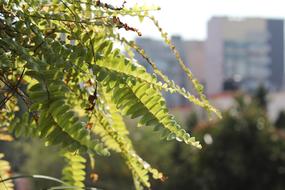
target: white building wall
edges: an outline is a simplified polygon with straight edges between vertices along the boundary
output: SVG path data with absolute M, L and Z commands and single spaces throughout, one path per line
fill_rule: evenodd
M 223 88 L 223 54 L 224 56 L 223 47 L 223 35 L 222 28 L 223 30 L 222 23 L 223 25 L 222 19 L 218 18 L 214 18 L 209 21 L 208 26 L 208 34 L 206 42 L 206 62 L 205 66 L 206 72 L 205 70 L 206 80 L 206 92 L 208 95 L 212 95 L 221 92 Z

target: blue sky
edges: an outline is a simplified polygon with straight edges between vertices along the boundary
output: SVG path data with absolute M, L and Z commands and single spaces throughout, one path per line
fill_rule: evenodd
M 160 22 L 163 28 L 171 34 L 178 34 L 187 39 L 205 39 L 206 35 L 207 21 L 213 16 L 221 16 L 244 17 L 259 17 L 280 18 L 285 19 L 285 0 L 127 0 L 129 6 L 130 5 L 136 3 L 143 5 L 143 4 L 152 5 L 158 5 L 162 8 L 161 11 L 154 13 Z M 133 20 L 128 20 L 128 22 L 141 30 L 144 36 L 158 37 L 160 35 L 156 31 L 151 23 L 147 22 L 141 24 Z

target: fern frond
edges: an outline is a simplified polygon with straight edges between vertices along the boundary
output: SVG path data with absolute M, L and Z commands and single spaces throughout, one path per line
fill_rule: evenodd
M 190 137 L 190 136 L 175 120 L 173 116 L 169 114 L 167 109 L 166 104 L 161 94 L 156 90 L 152 88 L 146 83 L 142 83 L 138 82 L 129 82 L 125 87 L 119 88 L 114 89 L 113 97 L 118 107 L 125 115 L 129 115 L 133 118 L 142 117 L 139 121 L 139 126 L 145 125 L 148 126 L 153 126 L 159 129 L 166 129 L 170 133 L 165 137 L 169 140 L 174 139 L 183 140 L 185 143 L 190 144 L 198 148 L 202 148 L 201 147 L 200 143 L 196 141 L 194 137 Z
M 0 108 L 0 119 L 1 123 L 0 124 L 0 141 L 5 141 L 9 142 L 13 140 L 13 138 L 8 132 L 8 128 L 14 119 L 15 119 L 13 114 L 6 109 L 2 108 L 1 110 Z M 4 154 L 2 153 L 0 153 L 0 181 L 7 178 L 11 177 L 11 168 L 9 162 L 3 159 L 4 158 Z M 12 181 L 6 181 L 4 182 L 0 182 L 0 189 L 11 190 L 13 190 L 14 185 Z M 13 102 L 9 102 L 11 103 L 5 106 L 11 106 L 12 103 L 13 105 Z
M 94 128 L 100 128 L 98 133 L 95 129 L 95 133 L 99 134 L 101 137 L 103 142 L 105 142 L 106 146 L 115 151 L 120 153 L 124 160 L 125 160 L 128 167 L 131 171 L 133 175 L 142 185 L 146 187 L 150 187 L 148 172 L 137 158 L 136 155 L 135 151 L 132 149 L 132 145 L 129 143 L 127 138 L 123 136 L 120 136 L 114 127 L 99 113 L 98 113 L 96 118 L 98 122 L 96 123 L 96 127 Z
M 145 68 L 137 64 L 132 63 L 132 62 L 124 57 L 114 56 L 115 55 L 111 55 L 101 60 L 97 61 L 95 65 L 93 65 L 94 71 L 96 72 L 99 79 L 97 80 L 101 80 L 105 78 L 111 73 L 114 75 L 116 75 L 122 80 L 129 78 L 133 80 L 137 80 L 151 84 L 155 87 L 156 87 L 160 88 L 158 89 L 167 88 L 167 84 L 163 85 L 162 83 L 157 81 L 156 77 L 148 73 L 145 69 Z
M 0 153 L 0 175 L 1 179 L 0 180 L 6 179 L 10 177 L 11 177 L 11 168 L 9 162 L 5 160 L 3 160 L 4 156 L 4 154 Z M 4 182 L 0 182 L 0 189 L 7 190 L 13 190 L 14 185 L 12 181 L 6 181 Z
M 118 76 L 119 71 L 111 74 L 98 69 L 97 64 L 93 70 L 98 71 L 97 80 L 101 81 L 109 87 L 109 89 L 114 89 L 114 93 L 113 97 L 118 108 L 126 115 L 131 115 L 132 119 L 143 115 L 138 125 L 151 125 L 159 128 L 162 126 L 170 131 L 170 133 L 167 137 L 167 139 L 174 139 L 176 138 L 182 140 L 187 144 L 191 144 L 201 149 L 201 145 L 195 141 L 195 138 L 190 136 L 181 126 L 177 124 L 173 116 L 169 115 L 165 102 L 159 91 L 151 87 L 149 83 L 141 83 L 132 79 L 124 81 L 123 77 Z M 123 86 L 125 82 L 127 85 Z M 137 67 L 133 67 L 134 69 Z
M 13 139 L 13 138 L 10 134 L 6 133 L 8 132 L 8 126 L 9 126 L 12 119 L 14 119 L 14 117 L 8 112 L 0 110 L 0 121 L 1 119 L 0 128 L 0 141 L 12 141 Z M 9 162 L 3 159 L 4 158 L 4 154 L 2 153 L 0 153 L 0 180 L 6 179 L 10 177 L 11 177 L 11 168 Z M 6 181 L 4 182 L 0 182 L 0 189 L 11 190 L 13 190 L 14 185 L 12 181 Z
M 51 71 L 45 70 L 45 75 L 35 72 L 28 72 L 27 75 L 37 78 L 39 82 L 32 86 L 29 90 L 29 94 L 33 101 L 33 109 L 37 109 L 41 108 L 39 123 L 40 136 L 48 138 L 49 137 L 53 139 L 49 141 L 52 145 L 53 144 L 61 143 L 67 145 L 76 145 L 78 148 L 78 144 L 79 144 L 91 151 L 96 151 L 100 154 L 108 154 L 107 150 L 104 150 L 102 146 L 99 142 L 92 138 L 90 131 L 86 127 L 86 123 L 80 118 L 78 116 L 70 104 L 66 101 L 68 93 L 71 93 L 67 86 L 65 84 L 60 78 L 60 72 L 52 70 Z M 69 141 L 61 141 L 64 135 Z M 69 143 L 73 138 L 74 142 L 70 144 Z M 51 123 L 46 122 L 50 121 Z M 74 146 L 70 148 L 74 148 Z
M 100 135 L 104 143 L 111 149 L 119 153 L 121 153 L 122 157 L 126 160 L 126 163 L 130 170 L 131 170 L 134 177 L 142 185 L 148 187 L 150 186 L 148 174 L 152 174 L 155 179 L 162 179 L 163 175 L 144 161 L 137 155 L 129 138 L 127 135 L 126 127 L 121 114 L 120 113 L 112 99 L 112 92 L 108 92 L 104 87 L 99 87 L 100 96 L 104 97 L 105 101 L 100 103 L 104 110 L 103 112 L 96 112 L 96 127 L 92 128 L 94 132 Z M 104 113 L 104 115 L 101 114 Z
M 15 119 L 14 115 L 6 109 L 2 109 L 1 111 L 0 109 L 0 122 L 1 120 L 0 127 L 0 141 L 12 141 L 13 139 L 13 137 L 8 133 L 10 128 L 11 124 Z
M 124 38 L 123 38 L 118 35 L 115 37 L 131 47 L 138 53 L 150 64 L 153 69 L 154 73 L 158 76 L 165 82 L 162 86 L 163 89 L 171 93 L 175 92 L 181 95 L 191 102 L 203 108 L 209 112 L 210 114 L 211 112 L 215 114 L 220 118 L 221 118 L 221 113 L 209 103 L 209 101 L 205 99 L 205 97 L 202 93 L 199 93 L 201 99 L 197 98 L 188 91 L 178 85 L 172 80 L 171 80 L 163 73 L 157 68 L 156 64 L 152 61 L 150 57 L 148 57 L 143 49 L 142 49 L 133 41 L 130 42 Z M 197 80 L 193 78 L 193 82 L 194 82 L 197 89 L 199 88 L 201 92 L 202 87 Z M 190 70 L 188 69 L 191 74 L 192 74 Z
M 156 21 L 150 16 L 148 11 L 157 8 L 134 6 L 133 8 L 117 7 L 98 1 L 82 1 L 66 0 L 44 1 L 11 0 L 3 2 L 0 9 L 1 21 L 0 42 L 0 93 L 4 92 L 5 99 L 0 106 L 0 118 L 2 122 L 3 112 L 7 110 L 8 116 L 3 117 L 4 122 L 0 124 L 0 127 L 5 126 L 17 136 L 41 137 L 49 145 L 58 145 L 67 152 L 65 156 L 68 161 L 68 167 L 64 170 L 65 180 L 75 186 L 83 187 L 85 159 L 70 152 L 108 155 L 109 149 L 119 153 L 123 158 L 133 175 L 134 183 L 137 189 L 150 188 L 149 178 L 162 179 L 162 174 L 153 168 L 136 154 L 123 119 L 126 115 L 132 118 L 139 118 L 138 126 L 152 126 L 156 129 L 160 129 L 167 140 L 178 139 L 201 149 L 201 145 L 182 128 L 169 113 L 164 99 L 161 94 L 162 90 L 183 95 L 186 99 L 207 110 L 216 113 L 219 117 L 219 112 L 205 99 L 202 88 L 182 61 L 178 53 Z M 180 65 L 191 81 L 198 92 L 199 97 L 194 96 L 171 80 L 162 72 L 158 69 L 154 62 L 134 43 L 120 37 L 117 30 L 121 28 L 141 35 L 137 29 L 123 22 L 120 17 L 127 15 L 138 17 L 141 21 L 145 18 L 151 18 L 162 34 L 164 39 L 173 51 Z M 128 59 L 124 53 L 114 47 L 116 42 L 124 43 L 129 49 L 134 48 L 152 66 L 154 73 L 148 73 L 145 68 L 132 59 Z M 22 110 L 22 101 L 26 108 Z M 14 114 L 21 109 L 19 115 Z M 2 139 L 8 137 L 0 135 Z M 21 114 L 24 110 L 28 113 Z
M 63 181 L 70 185 L 78 188 L 83 189 L 85 185 L 84 186 L 85 174 L 86 176 L 85 167 L 86 159 L 78 154 L 70 152 L 67 152 L 63 154 L 64 159 L 65 157 L 66 165 L 62 172 L 63 177 L 62 178 Z

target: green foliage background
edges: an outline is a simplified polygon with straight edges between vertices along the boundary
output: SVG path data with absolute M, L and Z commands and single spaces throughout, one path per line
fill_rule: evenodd
M 260 100 L 253 98 L 253 101 L 247 102 L 248 97 L 238 97 L 236 100 L 236 106 L 225 112 L 222 120 L 206 122 L 197 118 L 199 118 L 194 112 L 190 113 L 187 128 L 191 129 L 203 145 L 203 150 L 191 149 L 187 145 L 172 141 L 166 143 L 161 141 L 157 138 L 160 134 L 153 134 L 152 128 L 142 128 L 138 130 L 132 127 L 131 122 L 129 125 L 134 145 L 140 155 L 159 168 L 161 168 L 164 174 L 167 178 L 164 182 L 160 181 L 152 181 L 152 189 L 179 189 L 183 190 L 194 189 L 219 189 L 223 190 L 230 189 L 251 189 L 255 190 L 264 189 L 271 189 L 275 190 L 284 189 L 285 185 L 284 180 L 285 157 L 284 152 L 285 145 L 284 136 L 284 123 L 281 129 L 274 126 L 268 119 L 266 113 L 259 105 Z M 94 183 L 87 177 L 86 186 L 95 186 L 99 188 L 114 190 L 120 187 L 123 189 L 133 189 L 132 184 L 131 175 L 125 167 L 119 154 L 114 154 L 109 158 L 100 157 L 96 157 L 95 171 L 99 176 L 98 180 Z M 27 154 L 28 158 L 26 163 L 22 163 L 19 167 L 28 168 L 41 168 L 36 164 L 43 159 L 39 156 L 31 156 L 36 154 L 42 150 L 32 150 L 28 148 L 32 153 Z M 58 160 L 50 161 L 46 160 L 46 168 L 61 162 Z M 205 135 L 210 135 L 212 139 L 212 144 L 205 143 L 204 139 Z M 42 170 L 43 174 L 53 175 L 49 169 Z M 46 187 L 51 184 L 43 183 L 36 187 Z M 45 149 L 50 155 L 55 152 Z M 88 173 L 92 172 L 87 169 Z M 34 162 L 34 166 L 30 165 Z

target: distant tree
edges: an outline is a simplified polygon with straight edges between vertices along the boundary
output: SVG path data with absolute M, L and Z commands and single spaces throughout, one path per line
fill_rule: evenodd
M 196 112 L 193 111 L 193 113 L 192 111 L 186 121 L 186 124 L 188 132 L 192 131 L 196 126 L 198 124 L 199 120 L 199 119 Z
M 283 110 L 281 111 L 280 111 L 278 116 L 275 122 L 275 126 L 280 129 L 285 129 L 285 111 Z
M 267 107 L 267 101 L 268 103 L 267 97 L 268 93 L 267 89 L 263 86 L 259 86 L 254 93 L 254 96 L 253 97 L 257 104 L 259 106 L 266 111 Z
M 213 124 L 209 124 L 200 129 L 196 134 L 200 139 L 205 139 L 204 148 L 196 153 L 192 151 L 186 151 L 185 147 L 181 150 L 179 155 L 180 161 L 175 163 L 169 180 L 161 189 L 173 189 L 186 190 L 191 189 L 214 190 L 241 190 L 245 189 L 256 190 L 264 189 L 277 190 L 285 189 L 285 159 L 284 155 L 285 143 L 285 139 L 281 138 L 271 125 L 264 113 L 256 104 L 251 103 L 249 104 L 238 105 L 235 109 L 232 109 L 223 114 L 223 119 Z M 240 109 L 240 112 L 235 111 Z

